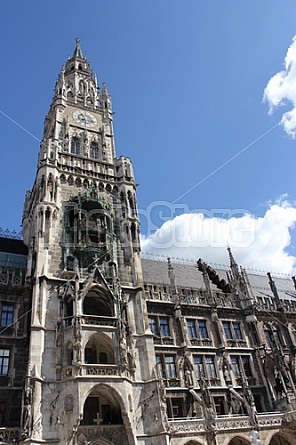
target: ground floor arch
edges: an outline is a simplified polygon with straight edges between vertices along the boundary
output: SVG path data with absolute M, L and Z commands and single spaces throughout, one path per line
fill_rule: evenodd
M 295 442 L 296 444 L 296 434 L 292 441 L 291 440 L 284 437 L 283 436 L 281 433 L 276 433 L 271 439 L 268 445 L 294 445 Z
M 246 440 L 240 437 L 234 437 L 234 439 L 233 437 L 229 443 L 229 445 L 251 445 L 249 444 L 251 443 Z
M 135 445 L 135 439 L 127 413 L 127 404 L 117 390 L 111 385 L 103 383 L 99 383 L 85 391 L 85 397 L 81 408 L 83 413 L 78 432 L 78 445 L 85 445 L 85 443 L 96 445 Z

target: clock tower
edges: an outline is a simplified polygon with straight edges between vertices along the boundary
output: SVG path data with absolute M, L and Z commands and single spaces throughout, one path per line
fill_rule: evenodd
M 32 190 L 26 194 L 23 217 L 23 237 L 29 251 L 27 277 L 32 286 L 32 306 L 30 352 L 23 406 L 23 425 L 27 443 L 105 443 L 124 444 L 146 443 L 146 436 L 157 435 L 161 444 L 162 421 L 151 422 L 152 417 L 163 418 L 156 375 L 152 334 L 148 327 L 146 310 L 142 293 L 142 278 L 135 179 L 130 158 L 116 157 L 111 97 L 104 82 L 100 88 L 87 60 L 82 53 L 78 38 L 75 50 L 62 69 L 55 86 L 54 95 L 44 126 L 44 132 L 40 148 L 36 178 Z

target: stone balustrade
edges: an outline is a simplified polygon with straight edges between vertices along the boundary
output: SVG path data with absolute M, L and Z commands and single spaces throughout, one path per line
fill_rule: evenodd
M 170 432 L 175 434 L 187 432 L 204 432 L 208 431 L 207 422 L 201 418 L 184 418 L 180 419 L 168 419 L 169 427 Z M 225 415 L 216 417 L 213 421 L 216 430 L 220 431 L 241 430 L 249 430 L 252 426 L 250 418 L 244 415 L 238 416 L 240 415 L 233 416 Z M 296 411 L 287 414 L 282 412 L 274 413 L 263 413 L 257 415 L 259 428 L 279 426 L 284 422 L 294 424 L 296 419 Z

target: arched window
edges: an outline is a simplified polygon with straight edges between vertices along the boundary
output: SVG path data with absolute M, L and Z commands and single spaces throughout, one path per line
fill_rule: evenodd
M 96 142 L 92 142 L 90 146 L 90 158 L 93 159 L 98 160 L 99 158 L 99 148 L 97 143 Z
M 71 153 L 76 155 L 80 155 L 80 141 L 78 137 L 73 137 L 71 141 Z
M 85 347 L 84 353 L 85 363 L 88 364 L 115 364 L 114 349 L 114 345 L 112 341 L 104 335 L 93 335 L 88 341 Z
M 66 350 L 66 362 L 68 366 L 72 366 L 73 364 L 73 346 L 71 342 L 70 341 L 67 345 Z
M 123 422 L 121 413 L 121 409 L 116 397 L 110 396 L 110 391 L 106 388 L 94 388 L 87 398 L 84 405 L 83 413 L 83 417 L 81 421 L 81 425 L 96 425 L 100 424 L 105 425 L 109 425 L 122 424 Z M 127 443 L 126 434 L 124 430 L 122 430 L 122 443 Z
M 81 179 L 79 178 L 78 177 L 75 181 L 76 188 L 77 187 L 81 187 L 82 185 Z
M 70 186 L 74 184 L 74 180 L 72 176 L 69 176 L 68 179 L 68 183 Z
M 113 316 L 112 315 L 109 305 L 106 304 L 105 301 L 102 301 L 98 298 L 93 297 L 89 297 L 87 296 L 84 301 L 84 314 L 89 315 L 109 316 Z
M 67 296 L 64 303 L 64 307 L 65 317 L 72 317 L 73 315 L 73 299 L 71 295 L 67 295 Z
M 81 80 L 79 83 L 79 89 L 82 94 L 85 94 L 86 90 L 86 87 L 84 81 Z

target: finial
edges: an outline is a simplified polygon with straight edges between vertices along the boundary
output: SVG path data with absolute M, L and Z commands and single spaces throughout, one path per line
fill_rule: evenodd
M 80 45 L 80 40 L 81 42 L 80 38 L 76 38 L 75 40 L 76 42 L 76 46 L 74 52 L 73 57 L 76 57 L 83 58 L 83 57 Z
M 229 253 L 230 264 L 231 266 L 237 263 L 235 261 L 230 247 L 227 247 L 228 255 Z

